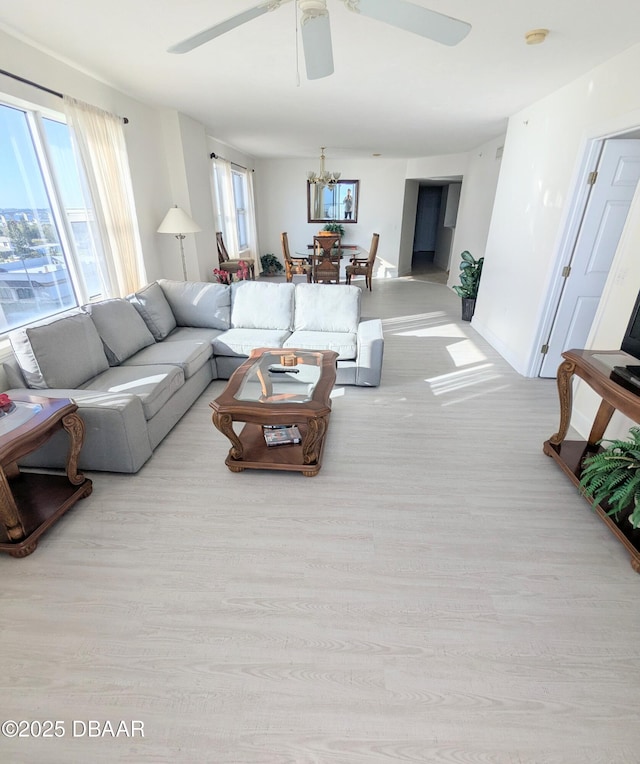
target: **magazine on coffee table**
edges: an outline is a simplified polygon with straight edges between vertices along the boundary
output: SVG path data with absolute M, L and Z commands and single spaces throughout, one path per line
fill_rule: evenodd
M 267 447 L 275 446 L 300 444 L 302 441 L 301 433 L 296 425 L 266 425 L 262 427 Z

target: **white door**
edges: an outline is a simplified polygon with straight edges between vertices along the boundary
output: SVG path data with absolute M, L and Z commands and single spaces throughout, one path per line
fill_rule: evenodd
M 597 169 L 597 176 L 589 197 L 569 265 L 570 271 L 564 282 L 556 314 L 547 343 L 548 349 L 541 366 L 540 377 L 555 377 L 559 365 L 562 361 L 561 353 L 567 349 L 584 347 L 590 330 L 640 175 L 640 139 L 610 139 L 605 142 Z

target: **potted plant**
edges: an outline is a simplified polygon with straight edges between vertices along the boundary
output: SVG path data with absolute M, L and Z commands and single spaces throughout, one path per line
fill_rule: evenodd
M 588 457 L 584 460 L 579 485 L 583 493 L 596 505 L 606 502 L 606 507 L 602 507 L 603 511 L 617 520 L 621 513 L 630 510 L 629 520 L 634 529 L 640 527 L 640 427 L 632 427 L 629 431 L 629 439 L 604 440 L 599 442 L 608 444 L 603 451 Z
M 274 254 L 268 253 L 261 256 L 261 266 L 262 270 L 260 274 L 261 277 L 270 276 L 274 276 L 283 271 L 283 266 L 279 259 Z
M 470 321 L 474 313 L 480 278 L 483 266 L 484 256 L 476 260 L 468 251 L 461 252 L 460 275 L 460 285 L 453 286 L 453 290 L 462 298 L 462 320 Z
M 345 236 L 345 229 L 343 225 L 339 223 L 334 222 L 330 222 L 325 225 L 320 233 L 326 232 L 329 233 L 339 234 L 341 238 Z

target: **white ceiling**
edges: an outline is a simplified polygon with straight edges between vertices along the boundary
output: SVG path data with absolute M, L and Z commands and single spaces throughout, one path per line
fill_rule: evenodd
M 286 4 L 183 56 L 166 53 L 168 46 L 258 4 L 257 0 L 18 0 L 0 8 L 0 27 L 145 102 L 172 107 L 204 123 L 212 136 L 256 157 L 317 157 L 320 146 L 327 146 L 327 160 L 341 156 L 417 157 L 467 151 L 503 133 L 508 116 L 640 41 L 640 3 L 635 0 L 609 0 L 604 4 L 583 0 L 417 0 L 413 2 L 471 23 L 472 29 L 465 41 L 450 48 L 348 11 L 341 0 L 328 0 L 336 73 L 322 80 L 306 81 L 301 45 L 297 44 L 295 3 Z M 551 31 L 544 45 L 525 45 L 524 32 L 544 26 Z

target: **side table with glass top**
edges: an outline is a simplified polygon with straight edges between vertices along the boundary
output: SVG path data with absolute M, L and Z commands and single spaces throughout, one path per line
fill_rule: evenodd
M 0 415 L 0 550 L 16 557 L 24 557 L 35 551 L 40 536 L 80 499 L 91 495 L 93 482 L 77 470 L 78 459 L 84 438 L 84 423 L 77 413 L 77 405 L 68 398 L 56 399 L 35 395 L 24 395 L 14 399 L 10 410 Z M 70 436 L 65 475 L 38 472 L 34 470 L 20 471 L 18 461 L 41 446 L 61 428 Z

